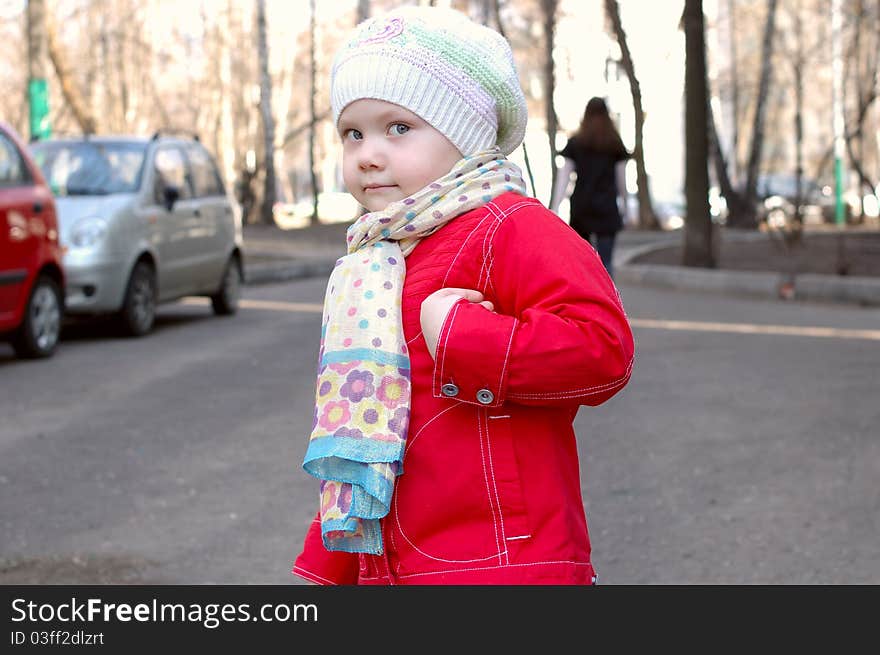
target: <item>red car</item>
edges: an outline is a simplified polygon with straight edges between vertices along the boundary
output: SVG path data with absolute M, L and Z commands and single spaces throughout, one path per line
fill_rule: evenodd
M 10 341 L 19 357 L 46 357 L 53 353 L 59 340 L 63 313 L 65 284 L 54 197 L 40 170 L 32 160 L 23 142 L 10 125 L 0 121 L 0 338 Z

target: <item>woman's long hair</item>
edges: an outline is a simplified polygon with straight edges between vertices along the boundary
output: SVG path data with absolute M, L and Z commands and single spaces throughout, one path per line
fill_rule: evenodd
M 618 158 L 627 158 L 631 156 L 624 145 L 618 132 L 611 118 L 605 101 L 598 97 L 592 97 L 587 104 L 583 117 L 578 129 L 571 138 L 586 149 L 608 154 Z

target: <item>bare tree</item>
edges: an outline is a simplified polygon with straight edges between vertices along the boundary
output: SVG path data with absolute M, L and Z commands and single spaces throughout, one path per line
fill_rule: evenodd
M 705 34 L 702 0 L 685 0 L 683 19 L 686 43 L 685 93 L 686 99 L 686 191 L 687 211 L 685 223 L 683 262 L 684 266 L 714 268 L 717 264 L 713 246 L 713 232 L 708 196 L 708 90 L 706 69 Z
M 551 183 L 551 195 L 556 183 L 557 171 L 555 163 L 557 154 L 556 145 L 556 137 L 558 129 L 558 122 L 554 103 L 555 81 L 555 71 L 553 55 L 555 35 L 556 19 L 558 0 L 541 0 L 545 51 L 543 79 L 544 83 L 546 131 L 547 131 L 550 159 Z
M 501 18 L 500 11 L 500 0 L 491 0 L 491 13 L 495 23 L 497 31 L 504 37 L 507 38 L 504 30 Z
M 739 87 L 736 18 L 736 11 L 735 0 L 728 0 L 727 4 L 729 25 L 729 31 L 731 78 L 731 107 L 732 119 L 731 151 L 732 155 L 731 164 L 736 166 L 736 158 L 739 151 L 739 130 L 740 110 Z M 737 169 L 733 168 L 733 176 L 737 175 Z
M 751 211 L 732 222 L 734 226 L 750 228 L 757 227 L 755 208 L 757 197 L 757 180 L 761 161 L 764 136 L 764 122 L 767 104 L 766 100 L 772 75 L 772 57 L 774 45 L 775 19 L 777 4 L 777 0 L 767 0 L 767 12 L 762 47 L 762 64 L 757 101 L 752 132 L 752 145 L 749 156 L 746 173 L 745 199 L 747 208 Z
M 617 0 L 605 0 L 605 8 L 607 16 L 611 23 L 619 46 L 621 51 L 622 63 L 628 79 L 632 96 L 635 119 L 635 142 L 633 154 L 637 169 L 637 188 L 639 211 L 639 226 L 644 229 L 659 229 L 659 222 L 654 212 L 651 197 L 648 178 L 644 160 L 643 139 L 644 113 L 639 82 L 635 72 L 634 65 L 628 45 L 626 34 L 623 28 Z
M 733 151 L 726 158 L 718 136 L 716 123 L 710 112 L 710 137 L 716 173 L 722 196 L 725 198 L 728 209 L 727 225 L 731 227 L 753 229 L 757 228 L 757 183 L 761 165 L 764 136 L 764 126 L 768 94 L 773 68 L 773 58 L 776 6 L 776 0 L 767 0 L 760 61 L 760 73 L 746 171 L 746 179 L 741 186 L 734 188 L 729 176 L 728 165 L 736 166 L 737 151 Z M 738 122 L 733 128 L 738 131 Z
M 792 30 L 785 30 L 780 39 L 780 53 L 790 65 L 794 90 L 795 192 L 795 211 L 793 227 L 785 236 L 789 246 L 799 243 L 802 234 L 804 201 L 803 183 L 804 171 L 804 130 L 803 126 L 805 109 L 805 75 L 814 53 L 821 52 L 821 45 L 818 41 L 819 37 L 807 44 L 804 28 L 804 13 L 803 0 L 793 0 L 793 5 L 788 6 L 787 16 L 792 24 Z
M 51 12 L 46 12 L 45 16 L 48 51 L 66 102 L 70 108 L 77 123 L 84 134 L 95 134 L 97 122 L 94 115 L 88 106 L 80 89 L 77 85 L 58 37 L 56 24 Z
M 371 13 L 371 4 L 370 0 L 358 0 L 357 7 L 357 13 L 356 24 L 359 24 L 370 17 Z
M 767 0 L 761 55 L 760 76 L 751 136 L 751 140 L 744 187 L 736 190 L 728 188 L 726 193 L 723 185 L 721 190 L 725 197 L 729 211 L 727 225 L 731 227 L 753 229 L 757 228 L 757 184 L 762 155 L 764 136 L 764 124 L 768 92 L 773 70 L 772 64 L 777 0 Z
M 275 152 L 274 139 L 274 119 L 272 113 L 271 100 L 272 84 L 269 72 L 269 62 L 268 41 L 266 31 L 266 5 L 265 0 L 257 0 L 256 8 L 257 14 L 257 36 L 260 77 L 260 113 L 262 121 L 264 146 L 264 190 L 259 212 L 260 222 L 267 224 L 274 224 L 273 207 L 276 197 L 276 177 L 274 161 Z
M 877 3 L 877 14 L 872 16 L 867 10 L 863 0 L 855 0 L 852 54 L 847 59 L 847 71 L 852 77 L 852 84 L 855 88 L 855 98 L 856 110 L 855 125 L 851 131 L 852 137 L 846 139 L 846 144 L 849 163 L 859 178 L 859 188 L 873 193 L 876 182 L 871 180 L 866 172 L 864 164 L 865 144 L 865 121 L 870 107 L 876 99 L 880 88 L 878 77 L 878 49 L 880 49 L 880 0 Z M 875 39 L 874 48 L 868 48 L 863 52 L 861 38 L 864 26 L 873 26 Z M 862 214 L 860 190 L 859 197 L 859 213 Z

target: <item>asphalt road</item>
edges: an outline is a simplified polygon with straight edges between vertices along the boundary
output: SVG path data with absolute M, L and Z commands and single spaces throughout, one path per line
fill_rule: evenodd
M 311 419 L 323 279 L 246 288 L 244 306 L 235 318 L 214 318 L 206 304 L 185 302 L 163 307 L 155 332 L 145 339 L 121 339 L 101 323 L 69 328 L 54 359 L 21 363 L 0 343 L 0 583 L 60 583 L 299 584 L 288 571 L 316 506 L 317 483 L 300 469 Z M 880 410 L 876 401 L 880 343 L 880 310 L 837 305 L 793 304 L 624 286 L 620 290 L 637 337 L 637 359 L 630 385 L 602 407 L 582 408 L 577 418 L 584 495 L 597 569 L 602 584 L 799 584 L 880 583 Z

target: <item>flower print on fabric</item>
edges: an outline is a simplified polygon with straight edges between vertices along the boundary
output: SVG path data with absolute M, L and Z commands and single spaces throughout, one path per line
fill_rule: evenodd
M 319 420 L 319 425 L 332 433 L 342 425 L 349 421 L 351 415 L 348 402 L 344 400 L 342 401 L 330 401 L 324 406 L 322 414 Z
M 333 436 L 338 437 L 344 437 L 357 439 L 361 439 L 365 436 L 361 430 L 355 428 L 339 427 L 335 432 Z
M 352 409 L 351 425 L 365 433 L 375 433 L 380 427 L 380 422 L 383 418 L 386 412 L 384 405 L 373 397 L 366 397 L 354 407 Z
M 387 375 L 382 378 L 377 394 L 377 398 L 383 403 L 386 408 L 393 409 L 409 398 L 408 389 L 408 380 L 401 376 L 395 376 Z
M 347 398 L 353 403 L 360 402 L 366 396 L 370 396 L 374 393 L 373 380 L 373 375 L 370 371 L 357 370 L 353 370 L 347 374 L 346 381 L 339 390 L 340 395 Z
M 407 431 L 409 419 L 409 409 L 406 407 L 401 407 L 394 411 L 393 417 L 388 420 L 388 428 L 393 432 L 404 437 Z
M 332 363 L 328 364 L 328 368 L 336 372 L 344 375 L 351 371 L 359 366 L 359 361 L 352 361 L 354 362 L 336 363 Z
M 321 504 L 321 512 L 324 513 L 328 512 L 332 508 L 336 506 L 339 489 L 336 485 L 322 485 Z
M 335 381 L 328 377 L 325 378 L 318 387 L 318 392 L 317 390 L 318 397 L 331 398 L 337 395 L 339 388 Z

